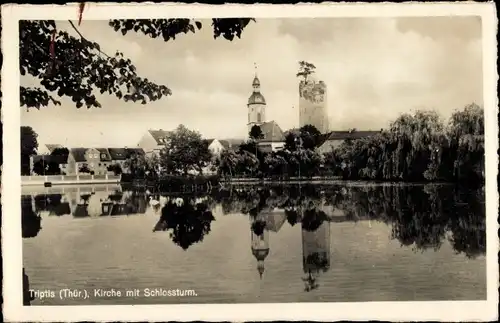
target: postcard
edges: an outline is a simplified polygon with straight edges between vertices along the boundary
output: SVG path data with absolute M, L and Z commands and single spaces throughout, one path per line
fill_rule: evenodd
M 496 16 L 493 3 L 444 3 L 248 5 L 126 4 L 2 5 L 2 246 L 4 277 L 4 313 L 6 321 L 243 321 L 296 320 L 487 321 L 498 319 L 498 205 L 497 172 L 498 160 Z

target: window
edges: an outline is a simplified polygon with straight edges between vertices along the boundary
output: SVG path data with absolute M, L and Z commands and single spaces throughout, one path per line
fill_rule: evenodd
M 106 157 L 106 154 L 102 154 L 101 157 L 103 159 L 107 158 Z
M 257 122 L 259 122 L 260 124 L 262 117 L 261 119 L 261 115 L 260 111 L 257 115 Z
M 98 166 L 101 166 L 101 163 L 99 163 Z

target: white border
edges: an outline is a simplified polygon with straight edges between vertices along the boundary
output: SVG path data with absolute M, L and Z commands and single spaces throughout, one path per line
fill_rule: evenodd
M 4 313 L 6 321 L 164 321 L 168 320 L 185 321 L 199 320 L 214 321 L 318 320 L 323 321 L 346 320 L 377 320 L 400 321 L 431 320 L 460 321 L 488 321 L 497 319 L 498 289 L 499 276 L 497 259 L 498 245 L 497 229 L 498 193 L 497 189 L 498 141 L 496 82 L 496 19 L 494 3 L 456 3 L 345 4 L 255 5 L 233 5 L 137 4 L 91 4 L 85 8 L 84 20 L 94 20 L 127 18 L 204 17 L 250 17 L 261 18 L 292 17 L 370 17 L 476 15 L 482 17 L 485 124 L 486 165 L 487 263 L 487 301 L 399 302 L 338 303 L 241 304 L 229 305 L 208 305 L 62 306 L 22 307 L 22 246 L 20 213 L 20 131 L 19 84 L 18 21 L 25 19 L 52 19 L 56 20 L 77 19 L 77 5 L 2 5 L 2 47 L 4 58 L 2 74 L 4 138 L 4 153 L 2 202 L 3 206 L 2 248 L 4 260 Z

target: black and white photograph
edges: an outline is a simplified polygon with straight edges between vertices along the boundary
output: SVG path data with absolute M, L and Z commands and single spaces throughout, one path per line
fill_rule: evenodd
M 233 6 L 81 3 L 63 6 L 2 6 L 2 137 L 2 188 L 4 287 L 12 297 L 4 297 L 6 320 L 180 319 L 235 320 L 296 319 L 493 320 L 498 317 L 498 253 L 497 126 L 495 12 L 493 4 L 428 4 L 283 6 Z M 146 310 L 131 305 L 155 305 Z M 173 305 L 188 305 L 175 311 Z

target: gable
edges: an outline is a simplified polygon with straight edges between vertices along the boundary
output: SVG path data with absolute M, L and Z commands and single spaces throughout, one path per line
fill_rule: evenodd
M 72 155 L 75 162 L 86 162 L 86 158 L 85 154 L 87 150 L 87 148 L 71 148 L 70 151 L 70 155 Z
M 151 130 L 151 128 L 148 132 L 155 141 L 157 145 L 164 145 L 165 143 L 165 139 L 169 134 L 170 132 L 162 130 L 163 129 L 157 130 Z
M 96 148 L 96 149 L 99 153 L 100 160 L 103 161 L 111 161 L 111 157 L 107 148 Z

